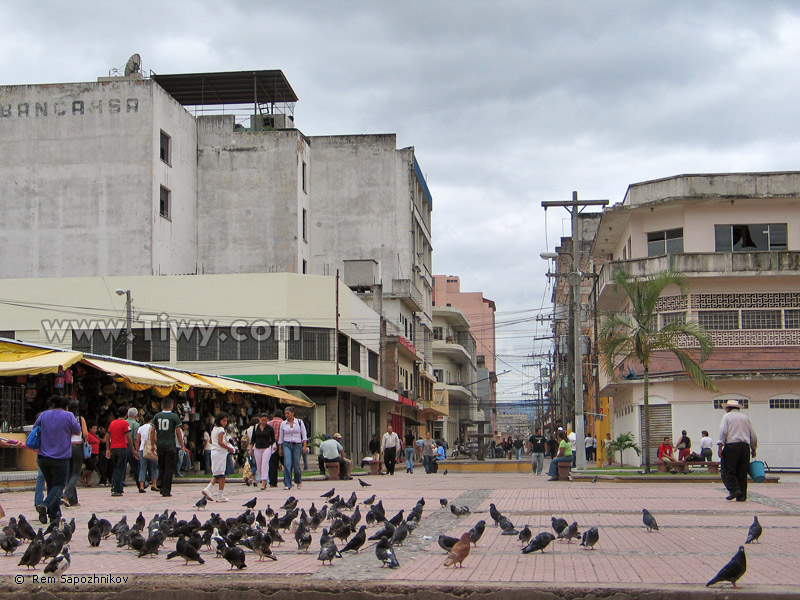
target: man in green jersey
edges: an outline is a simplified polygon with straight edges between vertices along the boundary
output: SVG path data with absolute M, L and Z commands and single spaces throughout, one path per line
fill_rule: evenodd
M 181 418 L 173 412 L 173 399 L 168 397 L 162 400 L 161 406 L 162 410 L 153 417 L 150 438 L 154 444 L 158 458 L 159 478 L 158 487 L 162 496 L 167 497 L 171 496 L 172 479 L 176 470 L 177 456 L 176 438 L 181 449 L 186 453 L 181 427 Z

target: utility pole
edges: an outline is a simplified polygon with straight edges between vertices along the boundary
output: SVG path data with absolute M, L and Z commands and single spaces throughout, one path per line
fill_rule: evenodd
M 588 206 L 608 206 L 609 200 L 579 200 L 577 191 L 573 191 L 571 201 L 556 201 L 542 202 L 543 208 L 556 207 L 564 207 L 571 213 L 572 243 L 571 270 L 567 277 L 571 290 L 570 319 L 572 326 L 572 342 L 573 358 L 572 362 L 574 402 L 575 406 L 575 429 L 577 450 L 576 465 L 577 469 L 585 469 L 586 465 L 585 453 L 580 451 L 585 435 L 584 414 L 583 377 L 583 366 L 581 348 L 581 315 L 582 311 L 580 287 L 584 276 L 581 271 L 581 234 L 579 216 L 582 209 Z

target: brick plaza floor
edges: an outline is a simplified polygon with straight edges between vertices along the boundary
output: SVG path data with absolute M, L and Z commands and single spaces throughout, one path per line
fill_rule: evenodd
M 63 509 L 65 519 L 76 518 L 78 527 L 71 544 L 72 565 L 67 574 L 121 574 L 139 577 L 168 574 L 219 575 L 244 581 L 291 575 L 316 580 L 448 583 L 577 584 L 604 586 L 627 585 L 656 588 L 678 585 L 701 587 L 732 557 L 744 539 L 755 514 L 765 529 L 760 543 L 746 546 L 748 571 L 738 584 L 747 588 L 800 593 L 800 576 L 795 569 L 800 557 L 800 476 L 783 476 L 781 484 L 750 484 L 749 502 L 725 502 L 725 488 L 715 483 L 677 483 L 546 482 L 546 477 L 527 474 L 439 473 L 427 475 L 419 468 L 412 476 L 401 471 L 394 476 L 364 477 L 373 487 L 361 488 L 357 481 L 306 481 L 302 490 L 269 489 L 262 491 L 233 482 L 225 490 L 231 501 L 224 504 L 210 503 L 204 512 L 193 509 L 204 483 L 174 485 L 172 499 L 152 492 L 140 494 L 130 485 L 123 497 L 111 498 L 109 488 L 79 488 L 81 506 Z M 350 553 L 326 567 L 317 560 L 319 529 L 308 554 L 298 553 L 293 539 L 287 531 L 285 544 L 272 547 L 278 560 L 259 562 L 252 552 L 247 551 L 247 570 L 230 572 L 228 563 L 204 548 L 205 565 L 165 559 L 176 542 L 169 539 L 159 556 L 139 558 L 129 549 L 118 549 L 112 536 L 95 549 L 88 545 L 86 524 L 92 512 L 114 523 L 124 514 L 131 524 L 140 510 L 148 521 L 163 510 L 177 510 L 179 518 L 205 520 L 212 510 L 230 518 L 243 512 L 242 504 L 257 495 L 257 509 L 278 508 L 291 493 L 297 497 L 301 507 L 321 506 L 320 494 L 333 487 L 346 498 L 355 490 L 361 500 L 375 492 L 391 517 L 400 509 L 410 510 L 421 496 L 427 499 L 423 520 L 412 536 L 395 550 L 402 567 L 394 570 L 381 568 L 371 541 L 358 555 Z M 498 528 L 492 526 L 488 511 L 491 502 L 520 529 L 527 523 L 535 533 L 550 530 L 551 515 L 577 522 L 582 530 L 598 526 L 601 538 L 594 551 L 586 551 L 577 542 L 554 541 L 544 553 L 522 555 L 516 536 L 501 536 Z M 464 562 L 464 569 L 444 568 L 444 554 L 435 542 L 440 532 L 457 538 L 481 519 L 487 520 L 486 533 Z M 37 527 L 32 491 L 0 493 L 0 501 L 8 516 L 0 521 L 3 526 L 11 515 L 24 514 Z M 12 556 L 0 557 L 0 582 L 8 576 L 33 574 L 17 564 L 25 545 Z M 459 519 L 440 507 L 439 498 L 470 507 L 472 514 Z M 647 533 L 642 524 L 641 509 L 646 507 L 657 519 L 661 532 Z

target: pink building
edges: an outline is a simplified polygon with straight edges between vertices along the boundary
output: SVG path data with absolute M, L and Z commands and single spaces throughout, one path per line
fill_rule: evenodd
M 456 276 L 434 275 L 433 306 L 457 308 L 466 316 L 470 324 L 470 332 L 475 339 L 478 371 L 478 380 L 475 389 L 479 396 L 490 401 L 486 411 L 487 417 L 491 414 L 491 431 L 495 431 L 496 405 L 495 315 L 496 307 L 494 301 L 485 298 L 481 292 L 461 292 L 460 287 L 460 278 Z

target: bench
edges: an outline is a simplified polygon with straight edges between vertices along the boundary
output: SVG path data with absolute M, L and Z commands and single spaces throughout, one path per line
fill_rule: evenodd
M 709 474 L 719 474 L 720 464 L 721 463 L 713 461 L 706 461 L 704 462 L 687 462 L 688 466 L 706 467 Z
M 340 476 L 340 464 L 337 462 L 329 462 L 325 461 L 325 467 L 327 471 L 329 480 L 338 480 Z
M 697 462 L 690 461 L 686 462 L 674 462 L 669 464 L 677 471 L 683 473 L 688 473 L 690 468 L 694 466 L 699 467 L 706 467 L 709 474 L 718 474 L 720 463 L 711 461 L 705 462 Z M 668 471 L 667 464 L 660 461 L 656 463 L 657 472 L 664 473 Z
M 557 464 L 559 480 L 569 481 L 570 477 L 571 463 L 567 462 L 559 462 Z

